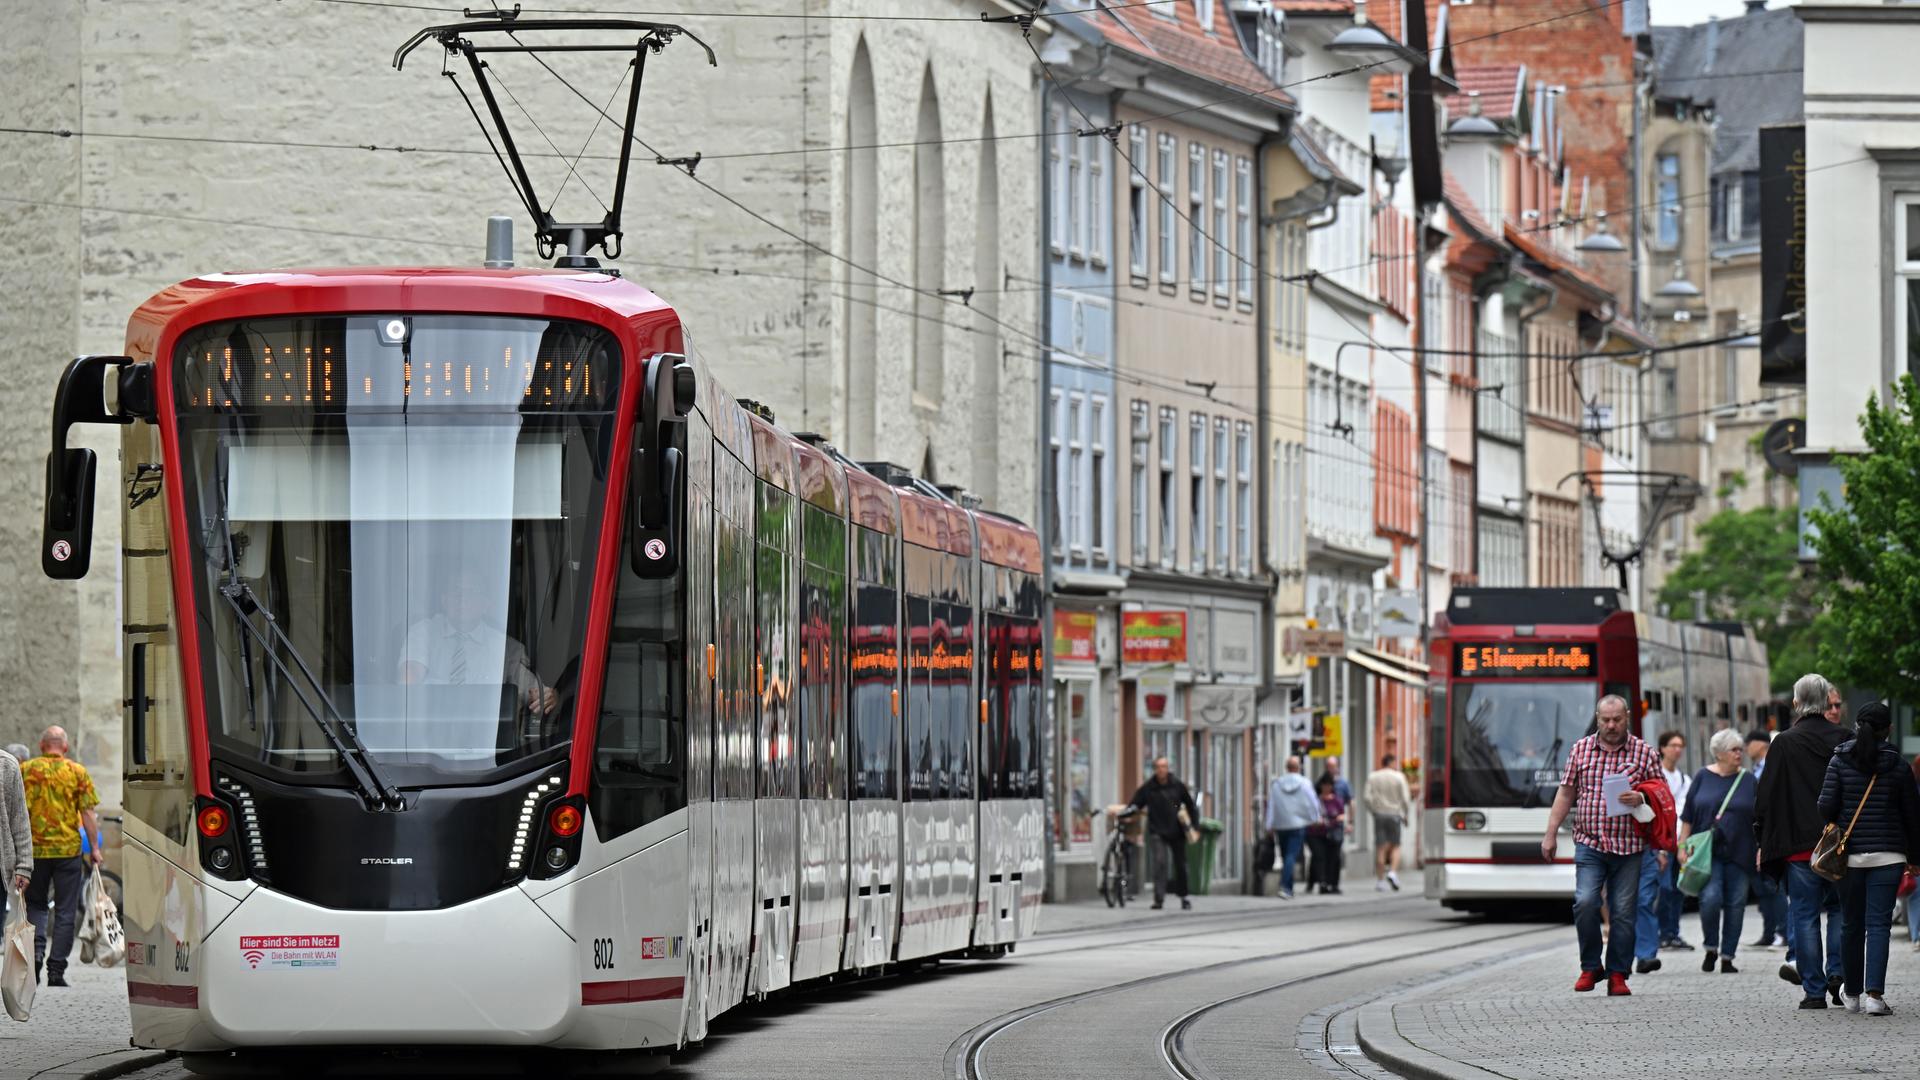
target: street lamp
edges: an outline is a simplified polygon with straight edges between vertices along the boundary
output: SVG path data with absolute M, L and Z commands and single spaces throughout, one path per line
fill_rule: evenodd
M 1384 64 L 1405 59 L 1403 48 L 1377 28 L 1367 22 L 1364 13 L 1366 0 L 1355 0 L 1353 25 L 1341 30 L 1326 47 L 1330 51 L 1374 64 Z
M 1619 238 L 1610 233 L 1605 210 L 1596 213 L 1596 230 L 1575 246 L 1575 250 L 1586 253 L 1612 254 L 1625 252 L 1625 247 Z
M 1478 91 L 1468 91 L 1469 113 L 1452 122 L 1447 129 L 1448 139 L 1470 141 L 1496 139 L 1502 137 L 1502 131 L 1496 124 L 1483 115 Z
M 1700 289 L 1689 281 L 1685 275 L 1684 260 L 1676 258 L 1674 265 L 1674 277 L 1657 291 L 1656 297 L 1663 300 L 1683 302 L 1696 299 L 1702 295 Z

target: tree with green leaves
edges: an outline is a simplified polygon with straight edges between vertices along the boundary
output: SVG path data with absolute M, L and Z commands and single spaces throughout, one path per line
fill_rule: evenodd
M 1847 505 L 1838 507 L 1823 495 L 1823 507 L 1807 512 L 1822 576 L 1830 581 L 1823 599 L 1818 669 L 1838 682 L 1887 694 L 1895 702 L 1920 703 L 1920 509 L 1920 387 L 1910 375 L 1902 375 L 1887 405 L 1870 396 L 1861 419 L 1861 435 L 1870 452 L 1835 456 Z
M 1816 656 L 1814 624 L 1822 595 L 1817 581 L 1799 562 L 1795 509 L 1762 507 L 1746 511 L 1723 509 L 1698 527 L 1699 548 L 1685 556 L 1663 584 L 1658 598 L 1675 620 L 1730 620 L 1747 625 L 1768 649 L 1771 688 L 1784 691 L 1800 675 L 1812 669 Z

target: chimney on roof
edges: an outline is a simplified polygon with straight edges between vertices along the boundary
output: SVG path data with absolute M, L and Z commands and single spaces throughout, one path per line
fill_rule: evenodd
M 1767 0 L 1745 0 L 1745 9 L 1748 14 L 1762 12 L 1767 10 Z

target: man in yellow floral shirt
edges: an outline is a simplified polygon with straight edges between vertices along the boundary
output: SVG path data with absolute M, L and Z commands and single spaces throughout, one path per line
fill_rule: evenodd
M 67 987 L 64 974 L 74 943 L 85 871 L 80 828 L 86 827 L 91 850 L 88 859 L 97 865 L 101 858 L 97 818 L 93 809 L 100 802 L 89 774 L 83 765 L 67 758 L 70 743 L 62 727 L 54 726 L 45 730 L 40 741 L 41 755 L 20 764 L 32 830 L 34 869 L 25 896 L 29 917 L 36 930 L 36 973 L 44 962 L 48 987 Z M 49 950 L 48 903 L 50 887 L 55 908 Z

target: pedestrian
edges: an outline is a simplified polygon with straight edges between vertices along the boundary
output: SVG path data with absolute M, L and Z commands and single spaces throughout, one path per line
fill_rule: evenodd
M 1755 825 L 1759 846 L 1757 864 L 1761 873 L 1786 883 L 1788 933 L 1795 962 L 1781 966 L 1780 977 L 1800 984 L 1805 992 L 1799 1008 L 1820 1009 L 1841 1004 L 1840 958 L 1843 918 L 1837 885 L 1813 872 L 1807 863 L 1826 823 L 1818 806 L 1828 764 L 1839 744 L 1847 739 L 1842 696 L 1826 678 L 1813 672 L 1798 679 L 1794 688 L 1795 723 L 1772 740 L 1765 769 L 1757 785 Z M 1826 918 L 1824 939 L 1820 920 Z
M 1646 844 L 1630 815 L 1651 813 L 1644 796 L 1631 785 L 1661 778 L 1655 750 L 1630 732 L 1630 711 L 1623 697 L 1609 693 L 1597 702 L 1594 732 L 1578 740 L 1570 750 L 1540 846 L 1544 860 L 1553 861 L 1559 829 L 1572 811 L 1576 882 L 1574 914 L 1579 943 L 1581 971 L 1574 990 L 1591 991 L 1605 976 L 1610 996 L 1627 995 L 1635 948 L 1639 880 Z M 1611 912 L 1603 967 L 1600 916 L 1603 890 Z M 1610 787 L 1618 791 L 1617 806 L 1608 806 L 1605 791 Z
M 80 830 L 84 827 L 95 841 L 86 860 L 96 865 L 101 861 L 98 821 L 93 808 L 100 802 L 86 767 L 68 758 L 69 742 L 64 728 L 53 726 L 46 729 L 40 739 L 40 755 L 20 765 L 31 828 L 33 867 L 25 898 L 36 933 L 36 977 L 44 964 L 47 987 L 67 987 L 64 975 L 73 946 L 85 871 Z M 49 930 L 49 889 L 53 906 L 51 934 Z
M 1759 938 L 1749 946 L 1770 948 L 1788 946 L 1786 931 L 1786 898 L 1781 888 L 1765 875 L 1756 873 L 1750 882 L 1750 889 L 1762 919 L 1762 927 Z M 1756 729 L 1747 734 L 1745 748 L 1747 765 L 1753 781 L 1757 783 L 1764 774 L 1766 761 L 1770 748 L 1771 734 L 1764 730 Z M 1793 963 L 1790 947 L 1785 962 Z
M 1149 850 L 1149 871 L 1153 878 L 1154 892 L 1153 909 L 1162 909 L 1168 888 L 1167 877 L 1172 876 L 1171 891 L 1178 896 L 1182 910 L 1191 910 L 1186 853 L 1192 823 L 1200 820 L 1197 807 L 1186 785 L 1171 773 L 1169 758 L 1159 757 L 1153 763 L 1153 773 L 1134 794 L 1129 803 L 1131 808 L 1147 810 L 1146 839 Z M 1182 810 L 1188 815 L 1185 823 L 1179 818 Z
M 1754 865 L 1753 821 L 1757 787 L 1748 771 L 1742 767 L 1742 737 L 1730 728 L 1715 732 L 1708 744 L 1715 760 L 1695 775 L 1678 827 L 1680 841 L 1703 831 L 1712 833 L 1711 875 L 1699 893 L 1699 909 L 1703 938 L 1703 972 L 1713 972 L 1717 957 L 1720 973 L 1738 973 L 1735 961 L 1749 893 L 1749 867 Z
M 15 759 L 16 763 L 25 763 L 31 756 L 31 752 L 25 744 L 19 743 L 11 743 L 4 746 L 4 751 Z
M 31 825 L 19 761 L 11 752 L 0 753 L 0 874 L 12 871 L 6 880 L 9 889 L 0 899 L 0 917 L 6 912 L 13 892 L 24 893 L 30 884 L 34 866 Z
M 1694 947 L 1681 936 L 1680 920 L 1685 900 L 1677 885 L 1678 858 L 1668 858 L 1659 876 L 1657 908 L 1657 932 L 1660 948 L 1682 951 L 1692 951 Z M 1691 783 L 1691 777 L 1680 764 L 1687 745 L 1684 735 L 1676 730 L 1669 730 L 1657 736 L 1662 775 L 1677 808 L 1684 808 Z M 1637 936 L 1646 933 L 1646 922 L 1643 915 L 1637 928 Z
M 1347 806 L 1354 802 L 1354 792 L 1343 774 L 1342 758 L 1337 757 L 1327 757 L 1322 778 L 1330 778 L 1335 786 L 1335 793 Z
M 1369 775 L 1365 785 L 1365 799 L 1372 818 L 1375 852 L 1376 891 L 1399 891 L 1401 887 L 1397 871 L 1403 828 L 1408 819 L 1411 805 L 1411 790 L 1405 775 L 1398 767 L 1397 756 L 1390 752 L 1383 755 L 1380 768 Z
M 1915 789 L 1907 761 L 1887 739 L 1893 719 L 1887 705 L 1873 701 L 1860 710 L 1853 738 L 1839 745 L 1825 772 L 1818 808 L 1825 821 L 1843 830 L 1846 873 L 1841 883 L 1844 904 L 1842 949 L 1844 978 L 1843 1001 L 1847 1010 L 1885 1016 L 1891 1011 L 1884 998 L 1893 907 L 1899 885 L 1908 865 L 1920 865 L 1920 792 Z
M 1312 849 L 1312 883 L 1320 894 L 1341 894 L 1339 885 L 1348 803 L 1339 796 L 1335 777 L 1324 773 L 1314 786 L 1320 812 L 1319 818 L 1308 826 L 1308 839 Z
M 1274 834 L 1280 867 L 1279 897 L 1291 900 L 1294 895 L 1295 873 L 1303 848 L 1307 827 L 1320 817 L 1320 808 L 1312 788 L 1302 774 L 1302 763 L 1299 757 L 1291 756 L 1286 759 L 1283 773 L 1273 778 L 1269 787 L 1265 825 Z

